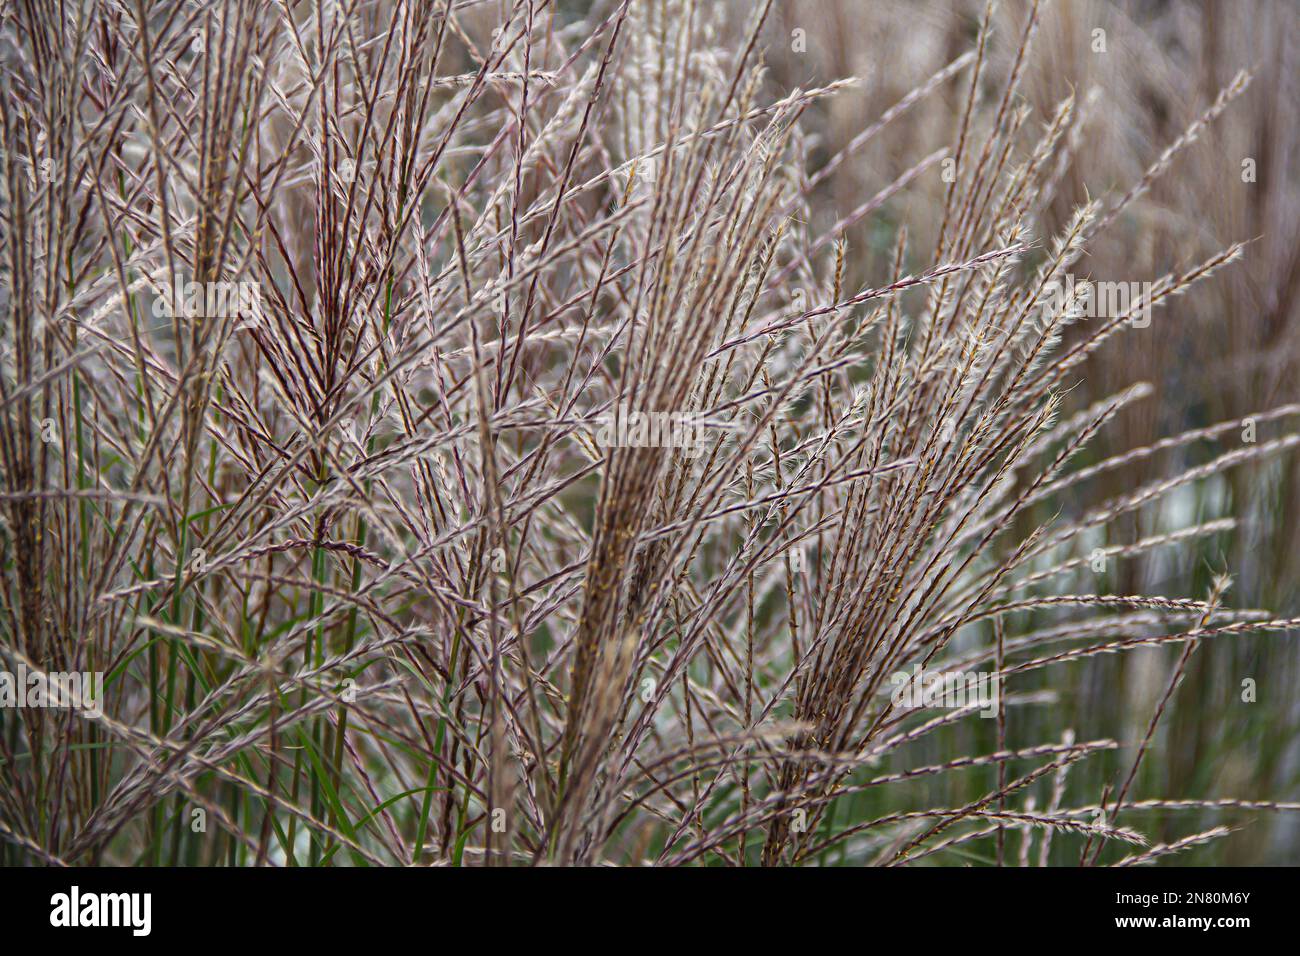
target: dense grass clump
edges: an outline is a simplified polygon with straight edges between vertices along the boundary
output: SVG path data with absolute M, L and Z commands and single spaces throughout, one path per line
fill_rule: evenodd
M 1215 648 L 1289 641 L 1300 621 L 1239 605 L 1238 518 L 1260 511 L 1230 484 L 1290 474 L 1297 406 L 1278 399 L 1116 447 L 1104 437 L 1164 382 L 1095 383 L 1118 342 L 1160 325 L 1251 257 L 1251 231 L 1152 273 L 1093 275 L 1091 251 L 1121 270 L 1162 185 L 1248 98 L 1251 73 L 1228 74 L 1109 191 L 1079 189 L 1080 154 L 1104 122 L 1081 89 L 1039 108 L 1035 39 L 1060 27 L 1037 2 L 955 11 L 956 55 L 841 136 L 833 104 L 872 81 L 849 74 L 808 84 L 794 2 L 361 0 L 13 3 L 1 15 L 0 659 L 7 673 L 103 675 L 96 716 L 74 706 L 0 707 L 0 843 L 5 864 L 373 865 L 438 864 L 1136 864 L 1218 846 L 1236 824 L 1299 808 L 1295 788 L 1245 794 L 1170 774 L 1184 729 L 1232 721 L 1263 670 L 1200 667 Z M 878 185 L 859 161 L 919 115 L 936 116 L 942 144 L 893 143 L 910 158 Z M 1102 301 L 1088 279 L 1124 282 Z M 946 49 L 922 18 L 914 36 Z

